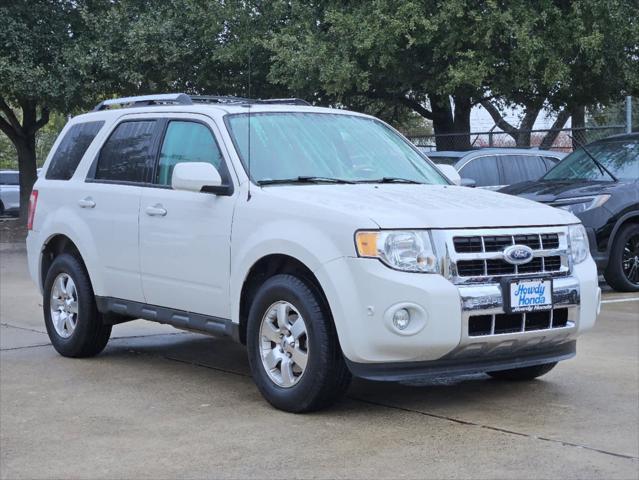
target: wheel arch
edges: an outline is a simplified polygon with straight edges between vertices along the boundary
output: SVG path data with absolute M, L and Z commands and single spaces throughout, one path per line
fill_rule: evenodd
M 608 257 L 611 254 L 613 245 L 617 235 L 621 229 L 626 225 L 632 223 L 639 223 L 639 210 L 632 210 L 634 211 L 628 212 L 618 219 L 614 226 L 612 230 L 608 242 L 607 249 L 607 253 Z
M 267 279 L 279 274 L 289 274 L 301 279 L 320 297 L 322 305 L 333 321 L 329 303 L 325 293 L 317 277 L 307 265 L 295 257 L 281 253 L 273 253 L 264 256 L 255 261 L 245 276 L 241 289 L 239 299 L 239 340 L 242 344 L 246 344 L 246 332 L 249 310 L 253 299 L 259 288 Z
M 70 254 L 77 258 L 88 275 L 88 270 L 84 260 L 83 256 L 75 242 L 68 236 L 60 233 L 59 233 L 53 235 L 46 240 L 43 245 L 40 261 L 40 276 L 39 280 L 43 289 L 46 277 L 46 276 L 51 265 L 57 256 L 64 253 Z

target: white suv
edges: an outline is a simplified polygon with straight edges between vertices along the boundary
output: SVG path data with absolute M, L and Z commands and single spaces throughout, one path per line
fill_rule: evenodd
M 28 245 L 30 274 L 42 290 L 45 322 L 52 343 L 60 354 L 73 357 L 94 356 L 105 347 L 114 324 L 141 318 L 207 334 L 225 334 L 246 345 L 252 374 L 261 393 L 274 406 L 295 413 L 328 406 L 345 392 L 352 375 L 375 380 L 393 380 L 485 372 L 497 378 L 531 379 L 546 373 L 559 361 L 575 356 L 576 336 L 594 325 L 600 301 L 596 267 L 589 253 L 586 235 L 577 218 L 568 212 L 507 195 L 452 185 L 441 172 L 398 132 L 373 117 L 347 111 L 313 107 L 298 100 L 257 101 L 228 97 L 193 97 L 179 94 L 127 98 L 102 102 L 93 112 L 73 118 L 61 133 L 34 188 L 30 207 Z

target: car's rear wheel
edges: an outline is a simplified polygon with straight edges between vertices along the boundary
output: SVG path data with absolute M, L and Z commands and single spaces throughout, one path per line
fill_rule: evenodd
M 54 259 L 47 273 L 44 285 L 43 305 L 46 328 L 50 339 L 54 347 L 61 355 L 69 357 L 89 357 L 100 353 L 105 347 L 109 339 L 112 327 L 103 323 L 102 318 L 97 309 L 94 295 L 88 274 L 79 260 L 70 254 L 62 254 Z
M 247 343 L 251 372 L 260 392 L 276 408 L 295 413 L 312 411 L 327 407 L 340 398 L 348 388 L 351 376 L 343 358 L 332 320 L 318 293 L 299 278 L 284 274 L 271 277 L 259 289 L 250 308 L 247 329 Z
M 532 380 L 545 374 L 552 370 L 557 364 L 557 362 L 550 363 L 526 367 L 506 370 L 489 372 L 487 373 L 492 377 L 500 380 L 517 381 L 525 381 Z
M 604 276 L 609 285 L 616 290 L 620 291 L 633 292 L 639 291 L 639 224 L 634 223 L 623 226 L 615 237 L 606 271 L 604 272 Z

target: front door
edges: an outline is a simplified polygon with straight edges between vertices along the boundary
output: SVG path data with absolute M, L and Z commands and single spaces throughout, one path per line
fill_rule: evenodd
M 140 206 L 140 265 L 144 296 L 148 304 L 223 318 L 230 318 L 229 284 L 230 268 L 230 239 L 233 210 L 236 196 L 218 196 L 208 193 L 180 191 L 171 189 L 171 179 L 174 165 L 184 162 L 209 162 L 217 169 L 224 183 L 231 182 L 227 166 L 213 132 L 215 127 L 207 117 L 194 116 L 187 118 L 176 118 L 168 119 L 153 180 L 154 187 L 143 189 Z

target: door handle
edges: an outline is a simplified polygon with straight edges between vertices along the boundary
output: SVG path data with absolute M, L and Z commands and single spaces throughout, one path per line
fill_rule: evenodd
M 96 205 L 95 201 L 90 197 L 86 197 L 78 201 L 78 205 L 82 208 L 94 208 Z
M 148 206 L 145 210 L 147 215 L 152 216 L 164 216 L 167 214 L 167 210 L 160 204 L 154 204 L 156 205 Z

